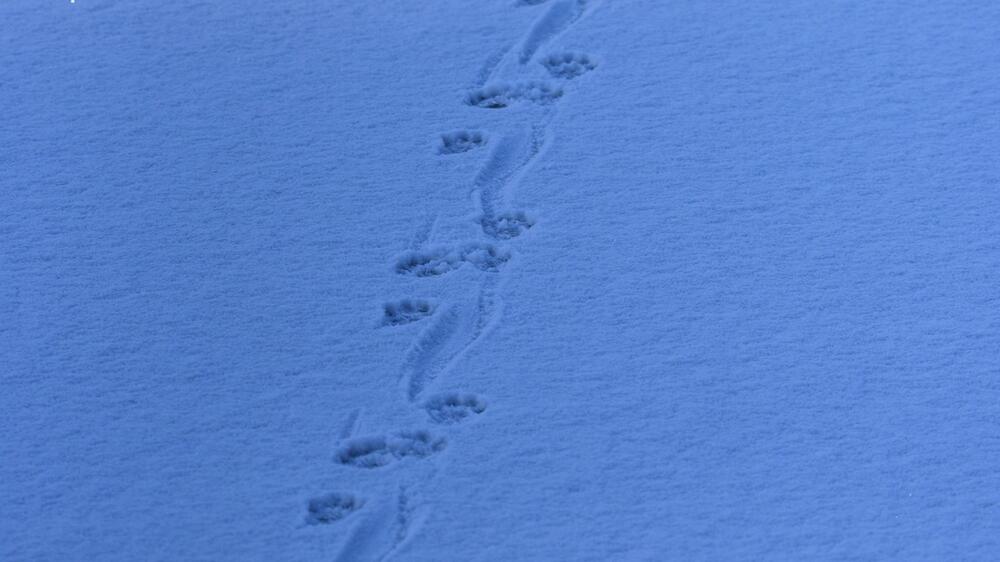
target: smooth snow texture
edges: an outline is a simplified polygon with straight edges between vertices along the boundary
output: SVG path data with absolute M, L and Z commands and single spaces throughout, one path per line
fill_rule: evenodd
M 0 385 L 0 560 L 540 560 L 992 560 L 1000 550 L 998 402 L 1000 395 L 1000 140 L 1000 6 L 995 2 L 533 0 L 404 2 L 10 0 L 0 3 Z

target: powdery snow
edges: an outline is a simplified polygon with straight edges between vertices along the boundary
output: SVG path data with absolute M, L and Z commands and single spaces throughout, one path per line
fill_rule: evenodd
M 1000 550 L 998 436 L 1000 143 L 1000 4 L 983 0 L 924 2 L 524 0 L 407 2 L 8 0 L 0 4 L 0 319 L 0 560 L 992 560 Z

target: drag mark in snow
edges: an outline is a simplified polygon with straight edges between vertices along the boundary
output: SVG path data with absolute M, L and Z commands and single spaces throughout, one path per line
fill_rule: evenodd
M 405 546 L 415 528 L 419 526 L 423 521 L 423 517 L 418 515 L 417 510 L 410 495 L 407 487 L 401 485 L 396 504 L 396 515 L 394 523 L 396 531 L 389 549 L 377 560 L 382 561 L 387 560 Z
M 459 310 L 455 307 L 449 307 L 446 311 L 437 317 L 434 322 L 425 329 L 411 347 L 404 362 L 401 377 L 408 398 L 411 402 L 421 393 L 431 379 L 435 377 L 446 347 L 458 328 L 460 321 Z
M 519 55 L 520 64 L 528 63 L 539 48 L 571 25 L 582 14 L 584 5 L 580 0 L 563 0 L 552 5 L 549 9 L 535 24 L 523 42 Z
M 425 515 L 415 504 L 413 496 L 407 486 L 400 486 L 398 495 L 391 500 L 384 500 L 376 510 L 372 511 L 356 526 L 335 560 L 339 562 L 355 562 L 362 561 L 383 562 L 392 558 L 401 551 L 425 519 Z
M 439 217 L 436 213 L 435 215 L 425 220 L 423 224 L 415 233 L 408 248 L 412 251 L 416 251 L 425 246 L 432 237 Z
M 471 347 L 488 333 L 499 321 L 502 314 L 503 304 L 500 294 L 501 279 L 497 278 L 487 278 L 481 283 L 477 299 L 475 321 L 469 338 L 459 351 L 453 356 L 449 364 L 449 368 L 466 354 Z
M 524 171 L 540 153 L 546 141 L 545 125 L 552 116 L 547 115 L 544 123 L 535 126 L 529 130 L 523 129 L 505 136 L 498 142 L 489 159 L 475 179 L 474 185 L 478 193 L 482 215 L 480 221 L 483 231 L 492 238 L 502 240 L 510 239 L 518 236 L 535 224 L 535 219 L 522 211 L 509 210 L 499 211 L 503 205 L 505 191 L 510 191 Z
M 497 208 L 502 202 L 502 193 L 504 188 L 517 172 L 533 158 L 531 136 L 528 130 L 521 130 L 514 133 L 504 135 L 496 144 L 491 153 L 489 158 L 474 180 L 475 189 L 479 192 L 479 198 L 482 213 L 485 218 L 491 218 L 497 213 Z
M 334 562 L 378 561 L 384 559 L 388 552 L 385 548 L 379 548 L 387 541 L 392 542 L 392 538 L 387 536 L 393 519 L 390 507 L 383 504 L 373 511 L 369 509 L 367 514 L 354 528 L 350 536 L 344 544 Z
M 452 371 L 473 346 L 499 322 L 503 306 L 499 294 L 500 278 L 490 275 L 481 282 L 474 308 L 467 306 L 451 305 L 435 316 L 432 322 L 420 334 L 407 353 L 401 371 L 400 380 L 408 401 L 413 402 L 432 385 L 435 380 Z
M 349 415 L 341 429 L 339 436 L 340 441 L 350 438 L 356 430 L 362 410 L 360 409 L 354 409 Z
M 481 68 L 473 85 L 479 87 L 489 82 L 494 76 L 510 50 L 511 46 L 507 45 L 486 60 Z

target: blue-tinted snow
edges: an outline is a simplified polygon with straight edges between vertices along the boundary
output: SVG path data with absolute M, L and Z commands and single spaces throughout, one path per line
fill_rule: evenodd
M 6 0 L 0 6 L 0 554 L 3 560 L 991 560 L 1000 554 L 1000 278 L 1000 36 L 1000 6 L 994 2 L 531 0 L 406 2 Z

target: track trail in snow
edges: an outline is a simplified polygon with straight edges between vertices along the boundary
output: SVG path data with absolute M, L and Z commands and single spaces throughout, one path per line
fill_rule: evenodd
M 502 320 L 504 283 L 515 254 L 509 246 L 538 223 L 534 214 L 509 206 L 510 196 L 550 142 L 549 127 L 566 92 L 567 83 L 597 68 L 597 62 L 589 53 L 545 50 L 551 43 L 594 9 L 600 0 L 520 0 L 511 8 L 539 10 L 540 14 L 521 40 L 496 52 L 484 62 L 463 101 L 465 105 L 484 110 L 517 111 L 522 107 L 531 117 L 529 124 L 517 124 L 504 131 L 459 129 L 441 134 L 436 157 L 463 158 L 486 154 L 470 190 L 481 230 L 480 238 L 431 244 L 440 216 L 432 217 L 416 234 L 407 251 L 395 259 L 394 273 L 427 281 L 463 269 L 473 270 L 478 279 L 475 300 L 433 301 L 418 297 L 385 302 L 380 327 L 422 326 L 404 355 L 398 378 L 405 404 L 417 408 L 440 429 L 470 421 L 488 410 L 487 400 L 473 392 L 436 390 Z M 357 520 L 341 547 L 338 560 L 389 560 L 407 544 L 429 513 L 415 502 L 413 484 L 399 487 L 398 497 L 368 500 L 360 495 L 331 491 L 310 501 L 306 518 L 310 524 L 333 524 L 349 518 Z M 343 467 L 375 471 L 394 465 L 405 471 L 408 464 L 436 459 L 447 450 L 447 435 L 418 428 L 393 429 L 380 434 L 352 437 L 359 413 L 354 411 L 340 435 L 333 460 Z

